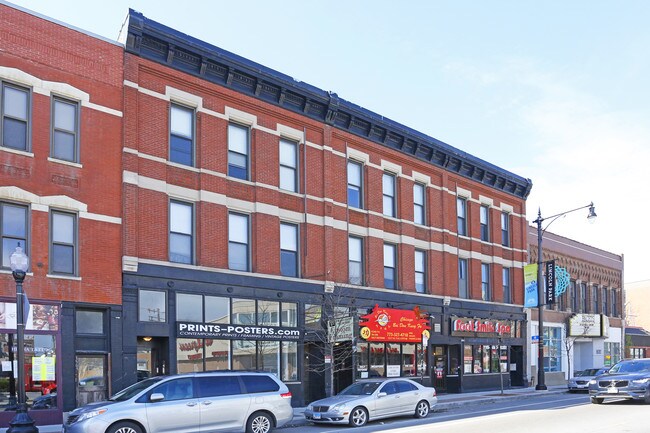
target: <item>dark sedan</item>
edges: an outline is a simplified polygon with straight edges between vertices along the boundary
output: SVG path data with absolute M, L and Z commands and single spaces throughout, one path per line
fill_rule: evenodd
M 591 402 L 597 404 L 601 404 L 607 399 L 625 399 L 643 401 L 647 404 L 650 404 L 650 358 L 643 359 L 633 359 L 619 362 L 610 369 L 608 373 L 597 377 L 589 381 L 589 391 Z

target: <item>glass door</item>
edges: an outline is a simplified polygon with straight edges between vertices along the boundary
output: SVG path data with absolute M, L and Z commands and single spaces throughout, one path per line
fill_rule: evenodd
M 108 383 L 107 360 L 107 355 L 102 354 L 98 355 L 88 355 L 80 354 L 76 356 L 76 393 L 77 407 L 93 402 L 105 400 L 108 398 Z

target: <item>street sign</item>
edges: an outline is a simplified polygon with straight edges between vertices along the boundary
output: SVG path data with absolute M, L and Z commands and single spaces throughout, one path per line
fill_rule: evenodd
M 329 321 L 328 324 L 328 342 L 352 341 L 354 336 L 354 322 L 353 317 L 349 316 Z

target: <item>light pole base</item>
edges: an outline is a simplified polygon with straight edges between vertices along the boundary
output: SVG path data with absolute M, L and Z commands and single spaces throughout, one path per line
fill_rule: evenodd
M 39 432 L 38 428 L 34 425 L 34 421 L 27 412 L 27 407 L 24 403 L 19 405 L 14 417 L 10 423 L 10 427 L 7 429 L 7 433 L 37 433 Z
M 539 391 L 540 390 L 547 390 L 547 386 L 544 384 L 538 384 L 537 386 L 536 384 L 535 390 Z

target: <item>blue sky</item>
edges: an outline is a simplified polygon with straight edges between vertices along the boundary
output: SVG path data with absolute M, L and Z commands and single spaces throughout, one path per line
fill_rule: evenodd
M 650 2 L 643 0 L 610 1 L 592 0 L 391 1 L 380 0 L 278 1 L 265 0 L 225 1 L 112 0 L 104 2 L 65 0 L 13 0 L 15 4 L 115 41 L 129 7 L 161 23 L 304 81 L 420 131 L 533 181 L 533 189 L 527 204 L 529 222 L 534 220 L 539 206 L 545 217 L 594 202 L 598 216 L 596 224 L 586 224 L 587 210 L 574 212 L 555 222 L 548 230 L 617 254 L 625 254 L 625 282 L 650 280 L 650 267 L 644 263 L 650 236 L 644 222 L 650 214 L 648 167 L 650 160 L 650 25 Z

